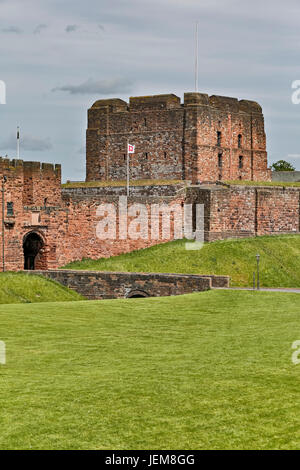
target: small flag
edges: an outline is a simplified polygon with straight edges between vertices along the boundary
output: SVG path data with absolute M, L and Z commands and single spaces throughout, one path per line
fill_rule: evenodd
M 135 151 L 135 145 L 128 144 L 128 154 L 133 154 Z
M 19 126 L 17 129 L 17 139 L 20 139 L 20 135 Z

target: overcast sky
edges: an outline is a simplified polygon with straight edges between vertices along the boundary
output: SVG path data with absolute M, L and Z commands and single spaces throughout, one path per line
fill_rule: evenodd
M 199 91 L 257 101 L 262 105 L 265 117 L 269 157 L 269 163 L 285 158 L 300 170 L 300 141 L 299 136 L 300 106 L 292 103 L 292 82 L 300 79 L 300 0 L 150 0 L 0 0 L 0 80 L 5 81 L 7 88 L 7 105 L 0 105 L 0 154 L 15 157 L 15 137 L 17 125 L 21 127 L 21 159 L 63 163 L 63 179 L 83 180 L 85 176 L 85 137 L 87 108 L 97 99 L 115 97 L 127 100 L 129 96 L 170 93 L 183 97 L 183 93 L 194 90 L 194 41 L 195 21 L 199 20 Z

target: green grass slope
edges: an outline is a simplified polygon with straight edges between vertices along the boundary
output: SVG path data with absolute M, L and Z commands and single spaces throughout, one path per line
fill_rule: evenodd
M 107 259 L 103 258 L 95 261 L 91 260 L 85 260 L 71 263 L 66 267 L 72 269 L 100 270 L 107 271 L 156 272 L 229 275 L 232 279 L 231 286 L 251 286 L 253 282 L 253 273 L 256 269 L 256 253 L 261 254 L 261 264 L 260 275 L 261 285 L 265 287 L 300 287 L 300 235 L 285 235 L 283 236 L 267 236 L 244 239 L 234 239 L 207 243 L 200 251 L 186 251 L 185 242 L 181 240 L 160 245 Z
M 0 273 L 0 304 L 19 303 L 44 302 L 63 301 L 70 301 L 83 300 L 83 297 L 77 293 L 55 282 L 46 279 L 40 276 L 28 275 L 20 273 Z
M 81 302 L 53 303 L 22 305 L 0 305 L 0 339 L 6 342 L 7 364 L 0 366 L 1 400 L 0 417 L 0 449 L 296 449 L 300 447 L 299 379 L 300 367 L 291 363 L 292 343 L 300 338 L 299 294 L 241 291 L 211 291 L 178 297 Z

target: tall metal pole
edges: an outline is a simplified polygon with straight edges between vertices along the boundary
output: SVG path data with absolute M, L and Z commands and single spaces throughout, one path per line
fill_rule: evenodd
M 198 22 L 196 22 L 195 42 L 195 91 L 197 94 L 198 90 Z
M 20 130 L 18 126 L 17 128 L 17 159 L 21 158 L 20 157 Z
M 130 177 L 129 173 L 130 169 L 129 162 L 129 152 L 128 150 L 129 142 L 127 138 L 127 197 L 129 197 L 129 191 Z
M 260 288 L 260 284 L 259 269 L 260 255 L 258 254 L 256 255 L 257 261 L 257 290 L 261 289 Z

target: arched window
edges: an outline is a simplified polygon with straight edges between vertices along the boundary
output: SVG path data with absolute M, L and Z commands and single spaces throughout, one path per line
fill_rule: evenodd
M 242 146 L 242 136 L 240 133 L 238 136 L 238 148 L 241 148 Z
M 222 135 L 220 131 L 217 131 L 217 146 L 221 146 L 221 141 Z
M 242 169 L 243 167 L 243 163 L 244 157 L 243 156 L 239 156 L 239 168 Z

